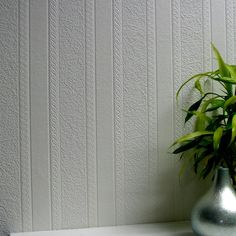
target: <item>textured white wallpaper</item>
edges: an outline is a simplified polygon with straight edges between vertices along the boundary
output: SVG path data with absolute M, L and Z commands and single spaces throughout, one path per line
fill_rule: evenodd
M 192 74 L 210 69 L 215 63 L 211 56 L 210 42 L 213 41 L 230 63 L 236 62 L 236 2 L 232 0 L 60 0 L 0 0 L 0 235 L 5 235 L 9 232 L 73 228 L 96 226 L 180 220 L 188 218 L 192 206 L 206 187 L 189 173 L 180 179 L 178 175 L 179 163 L 176 157 L 168 153 L 168 148 L 175 138 L 192 128 L 190 124 L 183 129 L 184 114 L 175 102 L 175 93 L 182 82 Z M 196 96 L 189 87 L 184 92 L 178 104 L 188 106 L 187 102 Z

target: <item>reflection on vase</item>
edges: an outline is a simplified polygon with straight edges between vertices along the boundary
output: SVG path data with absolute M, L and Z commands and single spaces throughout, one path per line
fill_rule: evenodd
M 209 190 L 197 203 L 193 209 L 191 218 L 192 228 L 194 232 L 197 236 L 231 236 L 236 235 L 236 195 L 234 190 L 232 186 L 228 168 L 219 167 L 217 171 L 213 184 Z

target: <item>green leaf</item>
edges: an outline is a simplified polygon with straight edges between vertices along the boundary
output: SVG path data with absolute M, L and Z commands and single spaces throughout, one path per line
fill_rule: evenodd
M 187 112 L 187 114 L 185 118 L 185 123 L 194 115 L 193 111 L 197 111 L 204 97 L 202 97 L 202 98 L 190 106 Z
M 229 106 L 233 104 L 236 103 L 236 96 L 233 96 L 231 97 L 225 101 L 224 107 L 223 107 L 225 111 L 228 107 Z
M 201 173 L 201 176 L 205 179 L 214 167 L 214 161 L 215 163 L 214 156 L 213 156 L 210 158 L 209 159 L 207 162 L 207 165 L 206 166 Z
M 220 73 L 222 76 L 223 77 L 229 77 L 230 75 L 230 73 L 222 57 L 217 49 L 212 42 L 212 46 L 216 59 L 217 59 Z M 231 83 L 225 83 L 225 87 L 227 91 L 230 96 L 232 95 L 232 87 Z
M 209 151 L 212 147 L 212 137 L 206 136 L 204 136 L 200 141 L 198 145 L 199 147 L 203 147 L 208 149 Z
M 200 131 L 205 130 L 206 122 L 208 122 L 209 118 L 210 117 L 207 117 L 204 113 L 200 112 L 198 112 L 196 113 L 197 117 L 195 125 L 195 129 L 196 131 Z
M 177 154 L 188 150 L 193 148 L 194 147 L 199 143 L 200 139 L 195 139 L 197 140 L 193 140 L 187 143 L 182 145 L 178 148 L 173 151 L 173 154 Z
M 205 72 L 207 73 L 202 73 L 194 75 L 187 80 L 181 85 L 176 94 L 176 100 L 178 97 L 180 92 L 185 85 L 189 82 L 194 79 L 198 79 L 198 80 L 203 78 L 208 77 L 214 73 L 216 72 Z
M 178 143 L 182 143 L 188 141 L 189 141 L 195 138 L 206 135 L 211 135 L 214 133 L 210 131 L 195 131 L 197 132 L 193 132 L 183 136 L 175 141 L 172 146 L 178 144 Z
M 194 167 L 193 165 L 195 173 L 199 172 L 198 171 L 198 167 L 200 162 L 204 159 L 209 159 L 211 158 L 213 154 L 212 155 L 211 150 L 207 150 L 209 149 L 205 150 L 201 151 L 203 152 L 196 153 L 196 155 L 194 157 Z
M 225 101 L 220 99 L 213 99 L 210 103 L 211 107 L 206 110 L 206 112 L 213 111 L 213 110 L 217 110 L 219 108 L 224 106 Z
M 185 159 L 183 160 L 184 154 L 182 154 L 180 159 L 182 159 L 183 161 L 181 167 L 179 170 L 179 176 L 181 177 L 184 173 L 186 171 L 187 167 L 189 164 L 190 159 L 188 158 L 189 159 Z
M 213 146 L 215 151 L 217 151 L 219 147 L 220 143 L 223 133 L 223 127 L 219 126 L 221 127 L 218 127 L 215 131 L 213 135 Z
M 223 82 L 227 84 L 236 84 L 236 79 L 228 77 L 212 77 L 213 80 L 219 81 Z
M 202 112 L 205 112 L 207 108 L 216 98 L 217 97 L 212 97 L 214 98 L 211 98 L 205 101 L 204 102 L 201 109 Z
M 232 144 L 235 139 L 236 135 L 236 115 L 235 113 L 232 119 L 232 131 L 230 144 Z
M 229 76 L 229 72 L 227 67 L 221 55 L 217 49 L 212 42 L 211 46 L 212 44 L 212 48 L 216 58 L 217 59 L 220 73 L 223 77 L 227 77 Z
M 199 79 L 196 79 L 195 83 L 195 87 L 200 93 L 202 96 L 204 94 L 200 81 L 201 78 L 197 78 Z
M 210 120 L 208 127 L 207 125 L 206 130 L 216 130 L 218 126 L 219 127 L 226 118 L 227 120 L 227 115 L 216 115 L 218 116 L 213 116 L 211 122 Z
M 236 66 L 234 65 L 230 65 L 226 64 L 226 66 L 229 72 L 230 72 L 231 78 L 235 79 L 236 81 Z

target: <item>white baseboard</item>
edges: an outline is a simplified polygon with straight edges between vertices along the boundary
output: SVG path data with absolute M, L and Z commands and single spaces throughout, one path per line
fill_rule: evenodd
M 88 228 L 68 230 L 48 231 L 33 232 L 23 233 L 12 233 L 11 236 L 192 236 L 194 235 L 191 230 L 190 223 L 188 222 L 172 222 L 168 223 L 144 224 L 130 225 L 122 226 L 106 227 Z

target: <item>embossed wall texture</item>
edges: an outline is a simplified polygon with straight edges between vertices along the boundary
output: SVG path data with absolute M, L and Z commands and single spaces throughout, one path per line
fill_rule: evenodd
M 60 0 L 0 0 L 0 7 L 0 236 L 10 232 L 56 229 L 180 220 L 188 218 L 191 207 L 206 187 L 189 174 L 179 180 L 178 174 L 179 164 L 173 155 L 168 154 L 168 147 L 173 140 L 191 128 L 189 124 L 183 132 L 183 113 L 175 104 L 175 94 L 182 81 L 194 73 L 210 69 L 215 63 L 211 55 L 210 44 L 212 40 L 231 64 L 236 60 L 236 2 L 232 0 Z M 184 92 L 178 103 L 185 105 L 195 96 L 188 88 Z

